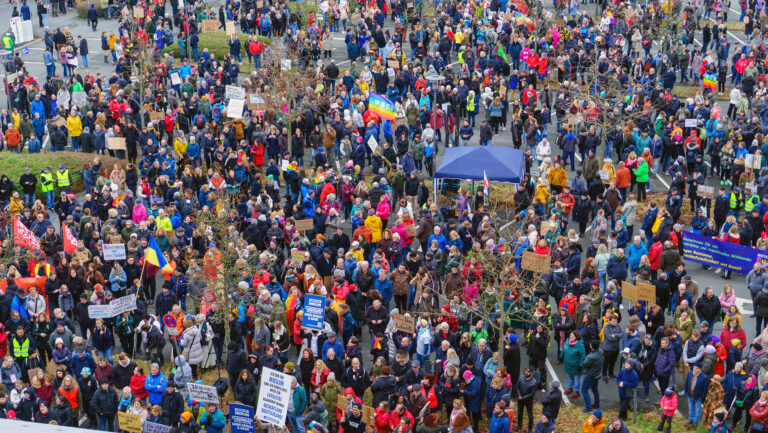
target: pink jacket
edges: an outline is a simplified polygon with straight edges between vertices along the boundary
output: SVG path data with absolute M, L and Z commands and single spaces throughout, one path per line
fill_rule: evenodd
M 674 416 L 678 405 L 677 396 L 678 395 L 674 394 L 670 397 L 664 396 L 661 398 L 660 405 L 662 409 L 664 415 L 672 417 Z
M 133 206 L 132 218 L 133 222 L 138 226 L 141 222 L 147 220 L 147 212 L 145 207 L 143 203 L 138 202 Z
M 735 295 L 731 294 L 732 295 L 727 295 L 723 292 L 719 297 L 719 299 L 722 309 L 723 312 L 727 312 L 730 307 L 731 306 L 735 304 L 736 299 Z
M 380 200 L 377 206 L 376 212 L 378 217 L 382 219 L 387 219 L 389 218 L 390 210 L 390 206 L 387 200 Z

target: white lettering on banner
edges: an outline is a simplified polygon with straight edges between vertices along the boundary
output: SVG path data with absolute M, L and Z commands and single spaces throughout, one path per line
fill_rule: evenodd
M 92 305 L 88 306 L 88 310 L 89 318 L 93 319 L 102 318 L 109 318 L 113 317 L 112 310 L 112 306 L 108 304 L 104 305 Z
M 199 384 L 188 382 L 187 387 L 188 392 L 191 399 L 209 403 L 212 402 L 218 404 L 219 400 L 215 387 L 206 385 Z
M 246 93 L 244 88 L 236 86 L 226 85 L 225 90 L 225 97 L 228 99 L 233 99 L 246 100 Z
M 284 426 L 290 402 L 291 388 L 293 377 L 269 368 L 265 367 L 262 372 L 259 397 L 257 405 L 256 416 L 260 421 L 270 423 L 281 427 Z
M 121 243 L 115 243 L 113 244 L 102 244 L 104 260 L 108 261 L 115 260 L 126 260 L 126 251 L 125 244 Z

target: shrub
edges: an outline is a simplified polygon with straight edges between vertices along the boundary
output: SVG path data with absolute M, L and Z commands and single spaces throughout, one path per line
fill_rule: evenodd
M 82 1 L 76 4 L 78 18 L 87 19 L 87 15 L 91 4 L 94 4 L 95 8 L 98 12 L 98 17 L 103 17 L 103 10 L 101 6 L 101 1 L 92 3 L 89 1 Z M 52 7 L 58 7 L 57 5 Z

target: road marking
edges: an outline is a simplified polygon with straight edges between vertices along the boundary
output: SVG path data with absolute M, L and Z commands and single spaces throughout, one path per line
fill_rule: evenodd
M 670 188 L 666 181 L 664 181 L 662 177 L 657 173 L 655 173 L 656 178 L 668 189 Z
M 554 370 L 551 363 L 550 363 L 549 359 L 546 359 L 546 366 L 549 373 L 552 377 L 554 382 L 554 380 L 556 380 L 561 383 L 559 388 L 563 394 L 562 396 L 563 400 L 563 401 L 566 405 L 570 405 L 571 404 L 569 398 L 564 393 L 564 389 L 561 382 L 560 381 Z
M 747 310 L 745 307 L 745 304 L 753 305 L 753 303 L 751 299 L 736 297 L 735 305 L 738 307 L 742 315 L 747 314 L 751 314 L 755 313 L 751 310 Z

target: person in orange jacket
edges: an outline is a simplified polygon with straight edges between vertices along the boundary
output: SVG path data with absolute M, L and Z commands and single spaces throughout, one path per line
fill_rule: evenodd
M 6 143 L 10 150 L 14 151 L 17 153 L 21 153 L 22 149 L 21 142 L 21 135 L 17 129 L 15 128 L 13 123 L 9 123 L 8 128 L 5 133 L 4 136 Z

